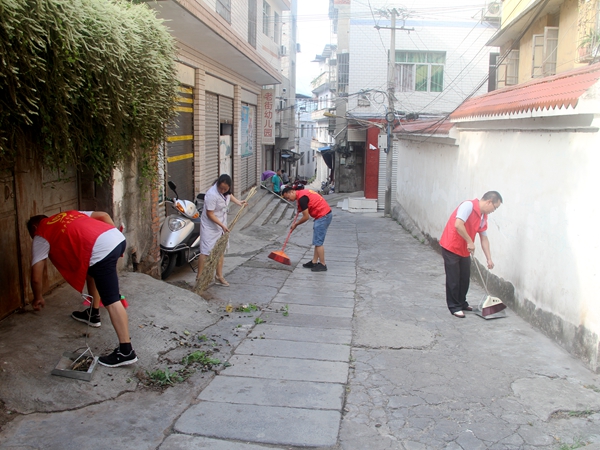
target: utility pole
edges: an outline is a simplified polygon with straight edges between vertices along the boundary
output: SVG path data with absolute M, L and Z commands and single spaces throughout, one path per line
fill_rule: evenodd
M 395 8 L 390 11 L 391 15 L 391 27 L 390 25 L 391 34 L 390 47 L 388 57 L 387 91 L 388 95 L 388 106 L 386 115 L 387 129 L 386 173 L 386 185 L 384 209 L 384 215 L 390 218 L 391 214 L 392 182 L 393 166 L 393 136 L 392 134 L 395 117 L 394 95 L 395 89 L 394 85 L 395 73 L 395 53 L 396 19 L 398 12 Z M 398 30 L 413 31 L 413 28 L 408 29 L 403 26 Z M 376 26 L 375 29 L 384 29 L 389 27 L 384 27 Z
M 387 78 L 388 86 L 388 110 L 386 115 L 387 127 L 387 143 L 386 166 L 386 185 L 384 211 L 384 216 L 391 217 L 392 180 L 393 156 L 393 145 L 392 130 L 395 117 L 394 94 L 395 51 L 396 21 L 396 16 L 397 12 L 395 8 L 391 10 L 391 36 L 390 47 L 388 57 L 388 74 Z

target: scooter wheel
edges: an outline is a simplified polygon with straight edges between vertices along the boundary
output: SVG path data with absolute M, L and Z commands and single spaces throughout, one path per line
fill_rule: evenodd
M 161 253 L 160 269 L 161 271 L 161 279 L 165 280 L 167 278 L 171 275 L 176 265 L 177 255 L 172 253 L 162 252 Z

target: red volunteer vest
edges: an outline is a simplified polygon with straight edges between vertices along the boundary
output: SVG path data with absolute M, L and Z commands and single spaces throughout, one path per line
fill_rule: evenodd
M 323 217 L 329 213 L 331 209 L 327 203 L 321 195 L 314 191 L 310 190 L 297 190 L 296 193 L 296 199 L 298 203 L 298 211 L 301 212 L 299 201 L 302 197 L 306 196 L 309 200 L 308 205 L 308 210 L 309 214 L 312 218 L 316 220 Z
M 81 293 L 84 287 L 94 244 L 100 235 L 114 227 L 109 224 L 92 218 L 77 211 L 66 211 L 42 220 L 35 234 L 47 240 L 50 245 L 49 258 L 67 282 Z
M 455 227 L 456 218 L 458 207 L 457 207 L 452 214 L 446 225 L 440 240 L 440 246 L 451 252 L 463 257 L 468 257 L 470 254 L 467 248 L 467 243 L 458 233 Z M 471 200 L 473 207 L 473 211 L 465 223 L 465 227 L 468 235 L 474 240 L 477 233 L 487 230 L 487 215 L 484 215 L 484 226 L 480 227 L 481 221 L 481 213 L 479 207 L 479 200 L 477 199 Z

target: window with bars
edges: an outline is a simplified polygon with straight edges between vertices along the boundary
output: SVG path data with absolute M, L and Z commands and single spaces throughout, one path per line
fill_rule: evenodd
M 274 21 L 273 19 L 274 25 L 274 36 L 273 36 L 275 44 L 279 44 L 281 40 L 280 37 L 281 28 L 280 23 L 280 17 L 278 13 L 274 11 Z
M 444 69 L 446 56 L 446 52 L 396 51 L 395 66 L 395 87 L 398 92 L 420 91 L 421 92 L 442 92 L 444 85 Z
M 600 0 L 586 0 L 579 2 L 578 27 L 577 25 L 578 41 L 578 54 L 577 61 L 580 63 L 590 63 L 597 62 L 600 54 Z
M 497 71 L 497 87 L 500 88 L 514 85 L 518 84 L 519 50 L 511 50 L 507 56 L 502 63 L 498 66 Z
M 349 80 L 349 53 L 341 53 L 337 55 L 337 60 L 338 68 L 337 72 L 338 82 L 338 93 L 347 93 L 348 86 Z
M 270 7 L 269 3 L 263 0 L 263 34 L 269 36 L 270 26 L 270 11 L 271 7 Z
M 229 23 L 231 23 L 231 0 L 217 0 L 216 6 L 216 10 L 218 14 L 222 17 Z
M 256 0 L 249 0 L 248 3 L 248 43 L 256 49 L 256 43 L 257 21 L 257 5 Z
M 533 35 L 532 78 L 536 78 L 554 75 L 556 74 L 557 53 L 558 41 L 558 27 L 544 27 L 544 34 Z

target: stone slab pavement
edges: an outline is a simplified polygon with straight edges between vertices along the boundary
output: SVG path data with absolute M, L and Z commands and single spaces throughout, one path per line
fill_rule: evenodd
M 539 450 L 598 449 L 600 442 L 600 376 L 509 310 L 506 318 L 487 321 L 471 313 L 465 320 L 452 317 L 445 306 L 442 256 L 412 237 L 395 222 L 375 213 L 353 214 L 336 209 L 326 243 L 327 273 L 314 273 L 300 266 L 312 255 L 310 222 L 293 232 L 285 252 L 292 258 L 292 266 L 284 266 L 266 258 L 270 251 L 280 249 L 285 236 L 255 235 L 246 254 L 241 239 L 233 242 L 226 272 L 231 288 L 212 286 L 200 297 L 188 291 L 195 275 L 183 267 L 171 284 L 133 273 L 121 274 L 122 291 L 128 299 L 132 341 L 141 359 L 136 365 L 113 369 L 99 367 L 90 383 L 49 375 L 61 353 L 87 341 L 96 353 L 112 349 L 116 342 L 105 310 L 101 329 L 89 330 L 68 316 L 82 304 L 76 293 L 65 285 L 49 294 L 44 312 L 15 314 L 0 323 L 0 449 L 188 449 L 243 450 L 314 448 L 337 450 L 439 449 L 450 450 L 502 449 Z M 181 367 L 181 358 L 200 349 L 222 361 L 213 371 L 192 373 L 186 380 L 166 389 L 155 389 L 142 382 L 150 370 Z M 474 305 L 485 295 L 481 287 L 472 282 L 468 300 Z M 226 312 L 225 305 L 241 306 L 253 303 L 259 310 Z

